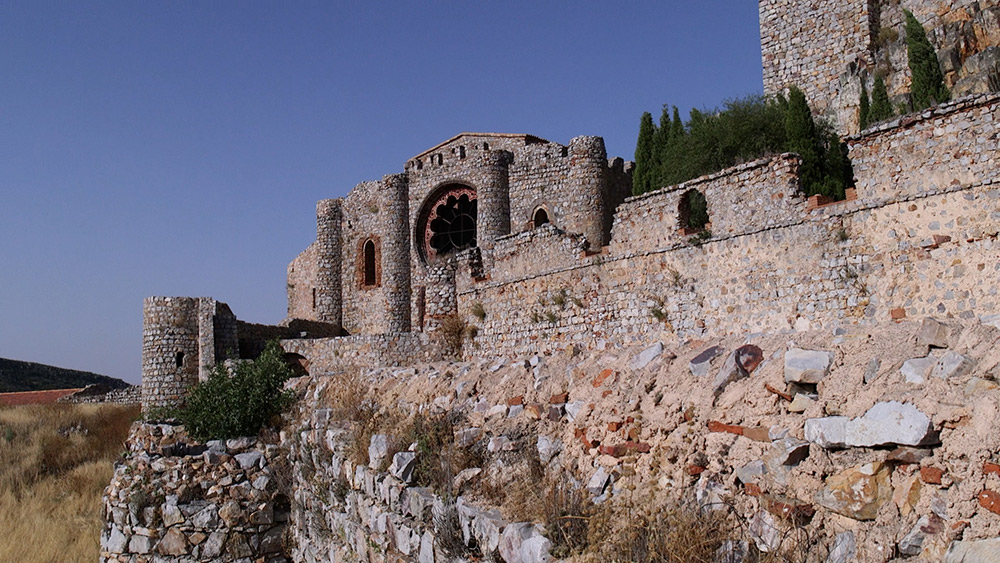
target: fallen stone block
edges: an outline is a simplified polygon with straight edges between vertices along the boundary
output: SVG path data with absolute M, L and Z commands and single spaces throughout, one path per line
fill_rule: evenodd
M 778 440 L 773 441 L 768 456 L 768 462 L 775 465 L 782 465 L 791 466 L 796 465 L 805 459 L 809 454 L 809 442 L 786 436 Z
M 776 550 L 780 545 L 782 536 L 782 532 L 779 528 L 772 514 L 766 511 L 762 510 L 756 513 L 750 521 L 749 526 L 749 530 L 752 538 L 758 549 L 762 552 L 767 553 Z
M 797 393 L 787 407 L 787 411 L 795 413 L 801 413 L 803 412 L 812 405 L 818 402 L 806 394 Z
M 711 361 L 724 351 L 720 346 L 713 346 L 696 355 L 689 363 L 689 368 L 692 374 L 697 377 L 705 377 L 709 372 Z
M 846 429 L 849 418 L 841 416 L 835 416 L 813 419 L 807 419 L 804 425 L 804 436 L 807 441 L 817 444 L 826 449 L 834 449 L 843 448 L 847 446 L 846 433 Z
M 256 466 L 260 463 L 263 457 L 263 453 L 259 451 L 251 451 L 234 456 L 237 461 L 240 465 L 242 469 L 246 470 Z
M 713 391 L 715 396 L 718 397 L 730 383 L 748 377 L 749 374 L 738 361 L 736 350 L 727 357 L 727 358 L 713 382 Z
M 552 545 L 544 536 L 538 526 L 531 523 L 520 523 L 508 524 L 504 529 L 499 546 L 500 555 L 506 563 L 542 563 L 550 560 L 549 550 Z
M 781 521 L 787 522 L 797 526 L 802 526 L 808 523 L 815 514 L 815 510 L 812 504 L 790 497 L 782 495 L 765 495 L 762 499 L 765 509 Z
M 601 495 L 611 480 L 611 476 L 604 467 L 599 467 L 597 470 L 588 482 L 587 487 L 588 492 L 595 496 Z
M 855 447 L 859 446 L 866 447 L 897 444 L 896 445 L 918 446 L 930 444 L 936 439 L 930 418 L 911 404 L 890 401 L 877 403 L 862 416 L 846 423 L 845 443 L 849 446 Z
M 917 341 L 919 344 L 939 348 L 947 348 L 949 335 L 950 331 L 948 325 L 932 318 L 925 318 L 922 322 L 920 329 L 917 336 Z
M 874 520 L 880 507 L 892 498 L 892 488 L 890 484 L 890 468 L 880 461 L 850 468 L 827 478 L 823 489 L 816 493 L 815 503 L 844 516 L 857 520 Z
M 546 464 L 562 450 L 562 442 L 558 439 L 553 439 L 543 435 L 538 437 L 537 448 L 539 454 L 539 458 L 542 463 Z
M 645 349 L 633 358 L 630 364 L 631 368 L 636 370 L 645 368 L 648 365 L 663 352 L 663 347 L 662 343 L 658 342 Z
M 970 372 L 975 365 L 973 361 L 965 356 L 956 352 L 949 350 L 943 354 L 934 367 L 931 375 L 937 378 L 946 380 L 955 377 L 960 377 Z
M 735 471 L 735 475 L 742 484 L 754 483 L 760 479 L 763 475 L 767 473 L 767 469 L 765 463 L 761 460 L 756 460 L 748 463 Z
M 919 464 L 922 459 L 929 457 L 934 453 L 929 449 L 900 446 L 891 451 L 887 457 L 887 461 L 891 461 L 909 464 Z
M 784 359 L 784 373 L 786 382 L 806 383 L 813 384 L 817 383 L 828 375 L 834 356 L 833 352 L 823 351 L 806 350 L 793 348 L 786 351 Z
M 910 383 L 921 384 L 925 383 L 926 379 L 937 362 L 937 358 L 930 356 L 925 357 L 908 359 L 904 362 L 899 371 L 905 382 Z

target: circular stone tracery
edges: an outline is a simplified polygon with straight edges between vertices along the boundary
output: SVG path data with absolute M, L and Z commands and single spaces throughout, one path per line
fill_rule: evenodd
M 464 185 L 453 184 L 442 187 L 439 191 L 437 197 L 432 198 L 425 207 L 421 223 L 423 244 L 422 249 L 425 259 L 476 246 L 477 203 L 476 191 L 472 188 Z

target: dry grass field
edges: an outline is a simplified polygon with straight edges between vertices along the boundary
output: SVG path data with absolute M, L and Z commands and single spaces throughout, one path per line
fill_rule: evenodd
M 139 416 L 139 406 L 58 404 L 9 407 L 0 408 L 0 546 L 0 561 L 35 562 L 92 562 L 98 559 L 101 520 L 101 496 L 113 473 L 113 463 L 121 453 L 131 422 Z

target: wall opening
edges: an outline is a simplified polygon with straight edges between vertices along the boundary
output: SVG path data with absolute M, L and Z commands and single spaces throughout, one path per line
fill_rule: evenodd
M 184 352 L 179 351 L 175 355 L 175 364 L 177 368 L 181 368 L 183 367 L 184 357 L 185 356 Z
M 550 222 L 549 217 L 547 211 L 542 207 L 538 207 L 533 214 L 532 220 L 533 228 L 537 228 L 541 226 Z
M 363 249 L 364 257 L 364 285 L 369 286 L 376 285 L 376 252 L 374 240 L 368 239 L 370 240 L 365 241 Z
M 317 307 L 317 290 L 316 288 L 312 288 L 312 308 L 314 311 Z
M 415 238 L 420 257 L 426 262 L 437 257 L 476 246 L 477 222 L 477 196 L 475 188 L 460 184 L 447 184 L 435 190 L 422 206 L 418 219 Z
M 710 225 L 707 207 L 707 202 L 705 197 L 698 189 L 690 189 L 682 195 L 679 205 L 678 211 L 679 215 L 678 220 L 679 227 L 687 234 L 690 234 L 706 230 Z

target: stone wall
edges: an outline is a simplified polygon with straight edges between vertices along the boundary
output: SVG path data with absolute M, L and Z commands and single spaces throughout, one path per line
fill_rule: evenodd
M 288 353 L 299 354 L 309 360 L 309 373 L 314 374 L 340 373 L 349 370 L 368 368 L 376 366 L 399 366 L 421 361 L 435 361 L 450 354 L 443 351 L 441 345 L 428 335 L 420 332 L 368 335 L 356 335 L 333 338 L 307 339 L 291 339 L 282 341 L 282 347 Z
M 111 389 L 99 384 L 93 384 L 75 393 L 60 398 L 57 402 L 64 403 L 112 404 L 119 404 L 134 405 L 141 404 L 142 400 L 142 387 L 138 385 L 130 386 L 120 389 Z
M 118 465 L 103 498 L 106 521 L 101 534 L 101 561 L 126 563 L 212 561 L 266 561 L 270 563 L 286 562 L 282 540 L 289 512 L 289 501 L 279 490 L 279 475 L 275 463 L 281 461 L 276 454 L 277 445 L 250 438 L 242 438 L 198 444 L 187 437 L 182 427 L 135 423 L 128 439 L 129 451 Z
M 794 84 L 804 91 L 814 111 L 830 120 L 842 134 L 858 133 L 860 98 L 863 84 L 871 93 L 876 75 L 884 78 L 894 106 L 907 105 L 910 82 L 903 10 L 910 10 L 923 25 L 937 53 L 946 82 L 954 97 L 991 92 L 1000 88 L 1000 9 L 996 1 L 946 0 L 906 0 L 891 2 L 878 0 L 828 1 L 805 3 L 792 0 L 759 0 L 761 43 L 765 94 L 775 94 Z

